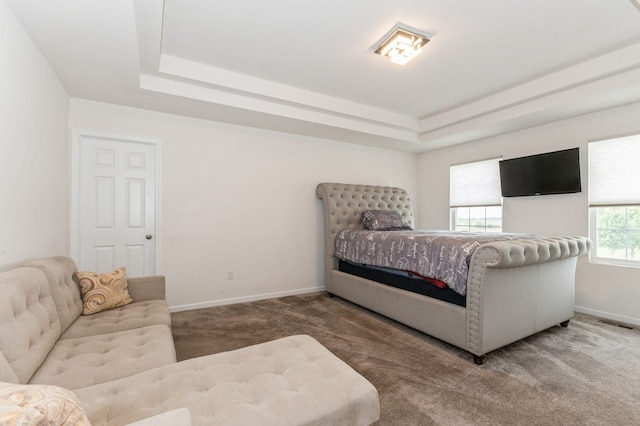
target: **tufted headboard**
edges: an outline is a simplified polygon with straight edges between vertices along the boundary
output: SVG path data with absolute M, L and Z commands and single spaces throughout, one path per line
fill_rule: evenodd
M 347 229 L 364 228 L 361 222 L 361 215 L 364 210 L 393 210 L 399 213 L 413 226 L 413 216 L 410 199 L 407 192 L 403 188 L 334 183 L 319 183 L 316 189 L 316 197 L 323 201 L 324 209 L 325 263 L 325 281 L 328 289 L 330 288 L 331 270 L 337 269 L 337 260 L 334 255 L 336 238 L 340 231 Z

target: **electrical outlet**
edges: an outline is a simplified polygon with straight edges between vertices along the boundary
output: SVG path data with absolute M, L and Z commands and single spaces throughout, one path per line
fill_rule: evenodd
M 234 278 L 234 272 L 231 270 L 230 269 L 227 273 L 227 280 L 233 280 Z

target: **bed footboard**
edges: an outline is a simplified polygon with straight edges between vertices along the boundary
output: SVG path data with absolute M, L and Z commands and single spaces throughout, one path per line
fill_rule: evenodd
M 478 248 L 471 259 L 467 284 L 467 350 L 476 355 L 481 355 L 573 318 L 575 282 L 576 259 L 590 250 L 591 241 L 584 237 L 564 237 L 537 240 L 504 241 L 485 244 Z

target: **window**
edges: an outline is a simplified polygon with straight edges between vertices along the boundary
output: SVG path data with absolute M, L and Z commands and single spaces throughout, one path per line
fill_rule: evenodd
M 640 135 L 635 135 L 589 143 L 589 196 L 590 218 L 590 237 L 595 244 L 591 254 L 592 261 L 599 262 L 640 266 L 640 166 Z
M 450 195 L 451 229 L 456 231 L 479 232 L 502 232 L 502 200 L 500 187 L 499 164 L 499 158 L 482 161 L 450 166 Z
M 502 206 L 484 206 L 482 207 L 459 207 L 451 209 L 452 219 L 452 230 L 458 231 L 479 232 L 501 232 L 502 228 Z

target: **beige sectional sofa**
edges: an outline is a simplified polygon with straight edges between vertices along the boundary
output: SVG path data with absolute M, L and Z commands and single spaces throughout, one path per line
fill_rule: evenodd
M 19 415 L 27 400 L 37 399 L 24 394 L 49 394 L 52 389 L 68 393 L 93 425 L 158 424 L 371 424 L 379 418 L 378 392 L 370 383 L 310 336 L 291 336 L 234 351 L 197 358 L 177 363 L 171 330 L 170 312 L 166 302 L 164 277 L 128 278 L 128 287 L 133 303 L 90 315 L 82 315 L 82 300 L 74 261 L 65 257 L 54 257 L 30 262 L 0 274 L 0 424 L 3 415 Z M 56 404 L 48 402 L 43 405 L 49 409 Z

